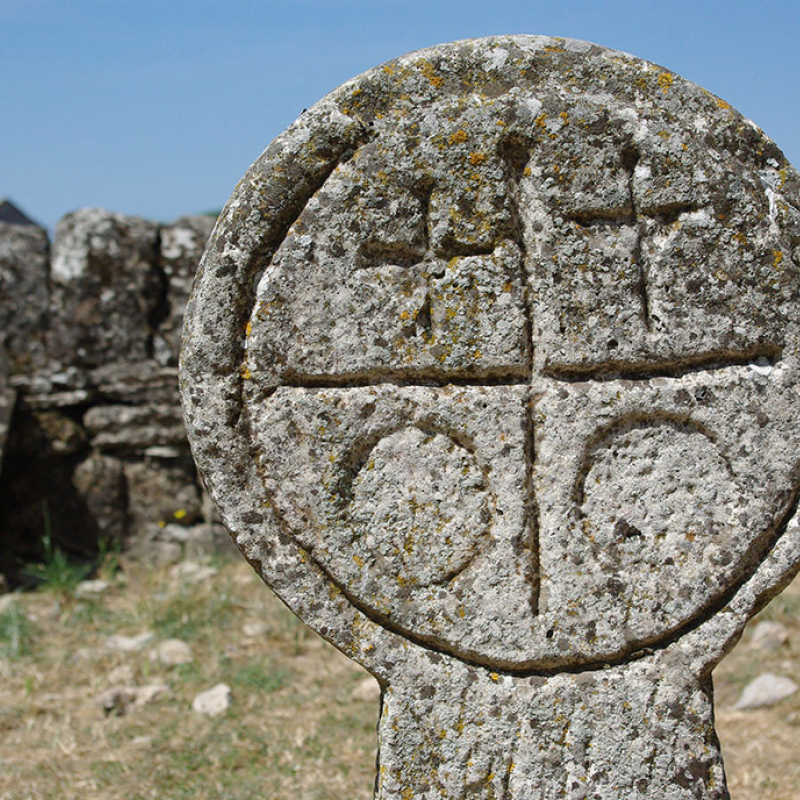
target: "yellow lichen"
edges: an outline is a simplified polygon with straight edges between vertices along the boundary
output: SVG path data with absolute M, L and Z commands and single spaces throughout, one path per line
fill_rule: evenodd
M 486 154 L 476 151 L 471 152 L 469 158 L 470 162 L 473 166 L 477 166 L 485 162 L 486 158 Z
M 459 129 L 459 130 L 450 135 L 449 140 L 450 145 L 458 144 L 463 143 L 468 140 L 468 134 L 463 129 Z
M 773 250 L 773 266 L 776 267 L 782 262 L 783 258 L 783 253 L 778 250 Z
M 187 516 L 188 512 L 184 509 L 178 509 L 173 514 L 174 518 L 179 520 L 184 518 Z
M 731 107 L 729 103 L 720 98 L 716 98 L 716 102 L 719 108 L 726 110 L 730 109 Z
M 251 335 L 252 331 L 252 322 L 248 321 L 245 327 L 245 336 L 248 337 Z
M 674 80 L 674 76 L 670 73 L 665 71 L 660 73 L 658 79 L 658 83 L 664 93 L 668 91 L 672 85 Z
M 252 375 L 251 371 L 249 369 L 245 364 L 240 367 L 240 376 L 243 380 L 247 380 L 251 379 Z
M 420 64 L 420 68 L 422 73 L 434 87 L 439 88 L 443 85 L 444 79 L 439 75 L 437 73 L 434 66 L 429 61 L 422 61 Z

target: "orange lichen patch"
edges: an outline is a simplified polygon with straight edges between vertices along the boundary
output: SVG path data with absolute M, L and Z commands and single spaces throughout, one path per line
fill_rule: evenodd
M 716 102 L 719 108 L 727 110 L 727 109 L 731 109 L 731 107 L 729 103 L 720 98 L 716 98 Z
M 483 153 L 475 151 L 475 152 L 470 153 L 469 159 L 471 164 L 475 166 L 479 165 L 485 162 L 487 156 Z
M 240 377 L 244 380 L 248 380 L 252 378 L 252 373 L 246 365 L 242 365 L 239 371 Z
M 537 116 L 534 122 L 537 127 L 544 129 L 546 122 L 546 114 L 547 113 L 543 112 Z
M 468 138 L 468 134 L 463 129 L 459 129 L 459 130 L 451 134 L 449 138 L 449 144 L 451 145 L 458 144 L 466 142 Z
M 559 115 L 562 120 L 563 120 L 565 124 L 568 124 L 569 120 L 569 116 L 567 112 L 566 111 L 562 111 Z
M 385 74 L 390 75 L 394 75 L 395 73 L 394 69 L 387 65 L 382 66 L 382 70 Z
M 661 72 L 658 77 L 658 83 L 664 93 L 668 91 L 672 85 L 674 80 L 674 75 L 668 72 Z
M 783 259 L 783 255 L 782 251 L 774 250 L 773 253 L 773 266 L 776 267 L 781 263 Z
M 443 85 L 445 79 L 437 73 L 434 66 L 429 61 L 422 61 L 419 66 L 422 73 L 434 87 L 439 88 Z
M 245 336 L 248 337 L 251 335 L 252 331 L 252 322 L 248 321 L 245 327 Z

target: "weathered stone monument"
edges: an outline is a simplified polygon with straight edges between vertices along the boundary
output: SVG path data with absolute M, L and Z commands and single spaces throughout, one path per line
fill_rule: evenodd
M 198 465 L 244 555 L 302 620 L 375 675 L 383 687 L 377 798 L 700 799 L 728 797 L 713 718 L 711 670 L 736 641 L 748 619 L 788 582 L 799 566 L 800 371 L 800 179 L 776 145 L 723 101 L 661 67 L 587 43 L 539 37 L 507 37 L 455 43 L 404 56 L 346 83 L 307 112 L 269 147 L 240 182 L 211 236 L 187 311 L 180 375 L 190 438 Z

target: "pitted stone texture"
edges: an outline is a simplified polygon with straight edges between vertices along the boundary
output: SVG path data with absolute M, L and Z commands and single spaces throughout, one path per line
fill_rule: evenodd
M 246 557 L 304 621 L 370 670 L 384 688 L 378 797 L 725 798 L 726 789 L 714 733 L 709 675 L 752 616 L 800 567 L 798 531 L 800 320 L 800 178 L 773 143 L 722 101 L 658 66 L 586 43 L 537 37 L 508 37 L 450 44 L 402 57 L 347 83 L 306 113 L 265 151 L 238 186 L 212 235 L 186 316 L 181 385 L 192 447 L 205 480 Z
M 7 350 L 10 372 L 30 372 L 45 363 L 47 355 L 45 336 L 48 324 L 49 282 L 49 246 L 46 232 L 37 226 L 0 223 L 0 329 L 2 336 L 0 343 Z
M 160 323 L 153 342 L 153 356 L 160 364 L 169 365 L 177 364 L 184 310 L 190 293 L 196 269 L 214 223 L 214 218 L 206 215 L 183 216 L 170 224 L 160 227 L 160 265 L 166 282 L 168 307 L 165 311 L 166 316 Z
M 431 388 L 379 386 L 349 389 L 278 389 L 268 402 L 251 407 L 265 485 L 288 533 L 298 541 L 344 591 L 391 624 L 456 653 L 480 658 L 488 653 L 500 663 L 528 660 L 531 650 L 550 641 L 539 634 L 542 621 L 536 617 L 535 536 L 528 493 L 530 467 L 526 435 L 528 406 L 525 388 L 512 386 Z
M 166 292 L 157 265 L 158 226 L 141 218 L 117 215 L 100 209 L 84 209 L 64 217 L 58 224 L 54 241 L 51 272 L 53 316 L 49 344 L 52 355 L 66 364 L 98 366 L 112 360 L 140 361 L 150 355 L 153 325 Z
M 579 674 L 523 677 L 493 673 L 429 653 L 416 663 L 406 664 L 401 676 L 384 691 L 379 731 L 381 746 L 376 798 L 407 797 L 422 800 L 446 798 L 521 798 L 526 800 L 650 798 L 660 800 L 728 800 L 714 727 L 710 681 L 698 683 L 674 665 L 653 661 Z

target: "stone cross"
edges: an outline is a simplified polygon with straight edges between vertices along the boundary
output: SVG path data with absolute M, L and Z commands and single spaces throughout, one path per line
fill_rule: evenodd
M 199 468 L 244 556 L 303 621 L 376 676 L 383 689 L 376 797 L 385 800 L 703 799 L 728 797 L 713 717 L 711 670 L 738 639 L 747 622 L 799 569 L 800 377 L 800 179 L 775 144 L 727 103 L 661 67 L 581 41 L 520 36 L 457 42 L 404 56 L 347 82 L 300 117 L 251 167 L 222 213 L 202 262 L 187 313 L 180 377 L 190 438 Z

